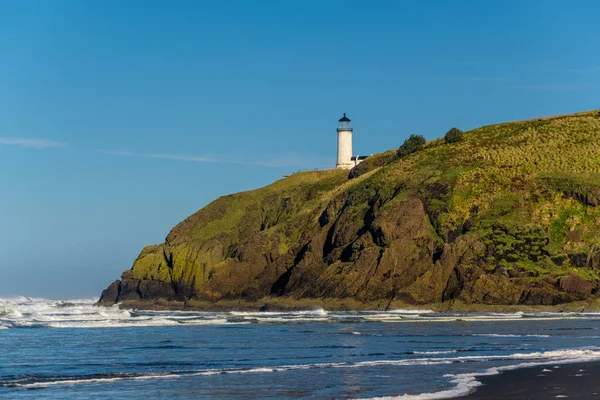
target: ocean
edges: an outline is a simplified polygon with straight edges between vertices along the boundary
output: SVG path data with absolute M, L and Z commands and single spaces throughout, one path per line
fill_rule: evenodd
M 349 398 L 432 399 L 456 397 L 467 393 L 479 384 L 478 377 L 526 366 L 547 365 L 550 370 L 566 363 L 600 360 L 600 313 L 439 314 L 426 309 L 361 312 L 332 312 L 319 309 L 300 312 L 206 312 L 142 311 L 94 306 L 96 299 L 61 301 L 20 297 L 0 300 L 0 399 L 105 399 L 110 398 L 147 399 L 228 399 Z

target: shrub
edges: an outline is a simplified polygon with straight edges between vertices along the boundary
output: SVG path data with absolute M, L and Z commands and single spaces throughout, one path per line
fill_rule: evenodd
M 444 139 L 445 139 L 445 143 L 456 143 L 462 140 L 463 138 L 463 131 L 454 127 L 453 127 L 446 133 Z
M 418 151 L 422 149 L 426 142 L 425 138 L 421 135 L 414 135 L 414 134 L 404 141 L 404 142 L 399 148 L 397 152 L 397 156 L 401 158 Z

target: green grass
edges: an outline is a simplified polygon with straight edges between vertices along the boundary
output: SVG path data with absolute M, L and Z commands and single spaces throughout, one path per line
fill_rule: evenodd
M 296 173 L 263 188 L 221 197 L 178 224 L 167 237 L 166 244 L 152 249 L 138 258 L 133 269 L 137 276 L 156 279 L 191 280 L 199 288 L 208 278 L 208 272 L 231 267 L 245 250 L 278 256 L 297 251 L 320 234 L 320 219 L 326 214 L 339 219 L 338 224 L 349 237 L 363 229 L 377 209 L 377 219 L 392 215 L 399 205 L 413 195 L 421 198 L 430 220 L 430 228 L 439 245 L 452 239 L 452 235 L 468 233 L 477 237 L 487 248 L 481 259 L 491 272 L 499 265 L 542 276 L 563 273 L 571 268 L 568 254 L 585 254 L 600 248 L 600 197 L 600 120 L 595 111 L 583 113 L 484 126 L 464 133 L 462 141 L 446 144 L 443 139 L 433 140 L 415 153 L 399 158 L 393 150 L 370 157 L 352 172 L 335 170 Z M 597 272 L 580 267 L 578 274 L 589 280 L 598 280 Z M 163 252 L 173 252 L 173 268 L 169 279 Z M 551 260 L 564 255 L 564 266 L 555 266 Z

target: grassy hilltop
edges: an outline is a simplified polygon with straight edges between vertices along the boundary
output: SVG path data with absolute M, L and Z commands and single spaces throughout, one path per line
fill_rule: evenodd
M 104 291 L 101 302 L 175 300 L 196 304 L 237 301 L 268 303 L 274 299 L 291 304 L 316 300 L 382 307 L 395 304 L 440 304 L 550 305 L 595 299 L 600 277 L 600 122 L 598 111 L 486 126 L 464 133 L 462 141 L 447 144 L 442 138 L 429 142 L 418 152 L 399 158 L 395 150 L 372 156 L 350 172 L 336 170 L 298 173 L 260 189 L 221 197 L 174 227 L 163 244 L 145 247 L 131 269 Z

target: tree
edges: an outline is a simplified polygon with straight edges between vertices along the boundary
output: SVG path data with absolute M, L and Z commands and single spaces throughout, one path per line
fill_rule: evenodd
M 455 143 L 460 142 L 463 138 L 463 131 L 457 128 L 453 127 L 445 134 L 445 143 Z
M 409 138 L 405 140 L 403 144 L 398 148 L 397 156 L 401 158 L 418 151 L 422 149 L 426 142 L 425 138 L 421 135 L 416 135 L 412 134 Z

